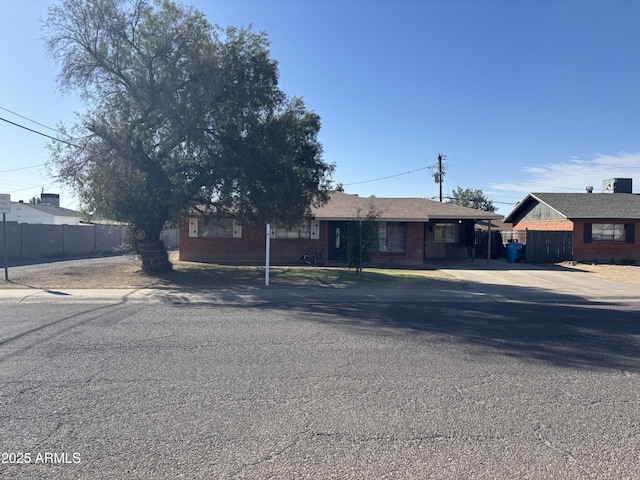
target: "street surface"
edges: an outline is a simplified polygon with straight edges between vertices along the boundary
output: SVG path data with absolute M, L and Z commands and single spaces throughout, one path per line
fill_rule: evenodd
M 243 296 L 237 292 L 182 294 L 178 292 L 72 300 L 74 292 L 43 292 L 40 296 L 10 299 L 0 305 L 0 478 L 268 478 L 569 479 L 632 479 L 640 473 L 640 398 L 640 310 L 633 296 L 600 292 L 595 300 L 573 291 L 554 293 L 539 286 L 491 285 L 491 272 L 472 281 L 460 272 L 460 279 L 474 283 L 470 289 L 404 294 L 384 292 L 308 293 Z

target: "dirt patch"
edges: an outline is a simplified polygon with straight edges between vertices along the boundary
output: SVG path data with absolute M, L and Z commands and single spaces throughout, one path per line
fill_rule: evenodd
M 558 264 L 560 267 L 570 269 L 577 270 L 594 274 L 598 277 L 609 280 L 640 285 L 640 266 L 630 265 L 595 264 L 582 263 L 572 261 L 568 261 Z
M 100 289 L 123 288 L 141 288 L 162 285 L 162 279 L 149 276 L 142 272 L 138 261 L 132 257 L 125 261 L 116 263 L 108 262 L 74 266 L 65 265 L 64 262 L 57 264 L 44 264 L 41 269 L 18 267 L 10 270 L 10 282 L 0 282 L 0 288 L 26 288 L 49 289 Z
M 133 256 L 104 259 L 95 259 L 90 262 L 60 262 L 14 268 L 10 274 L 10 283 L 0 279 L 0 288 L 75 289 L 153 288 L 229 288 L 240 287 L 255 288 L 264 285 L 265 270 L 263 266 L 227 266 L 179 261 L 177 252 L 170 252 L 170 257 L 175 269 L 171 272 L 152 276 L 142 272 L 139 260 Z M 456 282 L 455 278 L 444 272 L 435 270 L 415 271 L 368 269 L 359 277 L 355 275 L 355 271 L 344 268 L 294 267 L 272 267 L 271 272 L 271 286 L 291 288 L 300 287 L 345 288 L 354 286 L 396 288 L 409 287 L 435 287 L 438 282 Z
M 60 262 L 10 269 L 10 283 L 0 279 L 0 288 L 75 289 L 150 288 L 204 288 L 259 287 L 264 284 L 264 267 L 256 266 L 234 267 L 179 261 L 177 252 L 171 252 L 170 258 L 175 267 L 173 272 L 152 277 L 142 272 L 139 261 L 134 255 L 108 259 L 96 259 L 90 262 Z M 416 270 L 412 271 L 373 269 L 365 269 L 361 277 L 356 277 L 354 271 L 342 268 L 325 269 L 312 267 L 274 267 L 271 272 L 272 286 L 291 288 L 298 287 L 347 288 L 355 286 L 395 288 L 412 287 L 443 287 L 456 281 L 454 277 L 440 270 Z M 555 267 L 592 274 L 604 279 L 640 285 L 640 266 L 633 266 L 563 262 Z

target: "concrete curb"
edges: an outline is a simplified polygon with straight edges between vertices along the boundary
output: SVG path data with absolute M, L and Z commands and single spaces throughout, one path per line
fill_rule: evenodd
M 486 298 L 485 294 L 460 290 L 424 289 L 385 289 L 381 288 L 371 289 L 358 288 L 340 289 L 305 288 L 288 289 L 264 287 L 252 289 L 154 289 L 150 288 L 132 289 L 14 289 L 0 290 L 0 304 L 69 303 L 95 303 L 116 304 L 120 303 L 175 304 L 231 304 L 242 305 L 272 303 L 325 303 L 342 302 L 365 303 L 380 303 L 424 302 L 479 299 Z

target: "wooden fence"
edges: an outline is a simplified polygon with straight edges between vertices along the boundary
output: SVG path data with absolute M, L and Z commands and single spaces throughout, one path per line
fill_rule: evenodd
M 554 263 L 573 259 L 573 232 L 567 231 L 547 231 L 521 230 L 519 231 L 506 231 L 492 232 L 492 258 L 506 257 L 506 250 L 505 246 L 509 243 L 514 242 L 522 243 L 524 246 L 519 255 L 519 260 L 531 263 Z
M 567 231 L 541 231 L 527 230 L 526 237 L 526 261 L 530 263 L 553 263 L 573 259 L 573 232 Z

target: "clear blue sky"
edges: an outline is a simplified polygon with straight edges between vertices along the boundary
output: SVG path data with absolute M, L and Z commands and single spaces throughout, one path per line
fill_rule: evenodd
M 303 96 L 308 108 L 321 115 L 325 160 L 336 164 L 335 182 L 342 182 L 349 194 L 437 198 L 439 189 L 432 176 L 439 152 L 445 155 L 444 196 L 457 187 L 482 189 L 504 215 L 529 192 L 582 192 L 590 184 L 600 193 L 603 178 L 633 177 L 635 192 L 640 192 L 640 7 L 638 0 L 541 0 L 528 2 L 508 0 L 322 0 L 184 0 L 203 12 L 210 22 L 221 26 L 242 25 L 269 33 L 272 57 L 279 61 L 281 88 L 290 95 Z M 74 112 L 84 108 L 74 97 L 62 97 L 56 86 L 56 67 L 46 54 L 38 22 L 46 15 L 47 0 L 0 0 L 0 48 L 0 117 L 55 136 L 54 132 L 7 111 L 13 112 L 50 127 L 73 120 Z M 42 191 L 62 193 L 62 206 L 78 207 L 72 193 L 55 184 L 42 166 L 48 160 L 47 139 L 0 121 L 0 192 L 25 201 Z

